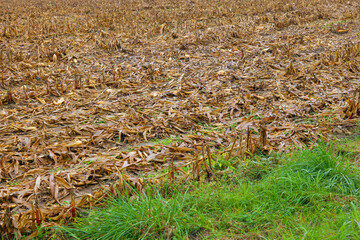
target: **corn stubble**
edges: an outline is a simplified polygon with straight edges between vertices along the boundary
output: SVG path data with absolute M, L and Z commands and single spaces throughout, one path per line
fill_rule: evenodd
M 220 154 L 226 154 L 225 160 L 237 155 L 241 162 L 256 152 L 282 151 L 294 145 L 302 146 L 312 144 L 320 135 L 326 139 L 332 133 L 348 133 L 347 128 L 356 124 L 360 113 L 360 82 L 359 65 L 360 57 L 359 28 L 360 6 L 358 1 L 352 0 L 261 1 L 257 0 L 215 2 L 195 0 L 115 1 L 68 1 L 54 0 L 10 1 L 0 0 L 0 65 L 0 229 L 6 238 L 21 237 L 25 232 L 30 238 L 37 235 L 37 225 L 52 226 L 70 221 L 84 208 L 95 206 L 110 195 L 131 193 L 133 187 L 140 191 L 144 183 L 155 183 L 164 179 L 213 179 L 217 175 L 212 166 Z M 183 141 L 167 146 L 160 144 L 145 144 L 151 140 L 164 138 L 176 134 Z M 149 178 L 141 178 L 140 174 L 159 172 L 164 169 L 165 173 Z

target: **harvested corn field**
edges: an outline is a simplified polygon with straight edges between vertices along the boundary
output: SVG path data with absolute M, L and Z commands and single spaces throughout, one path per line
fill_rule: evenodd
M 349 134 L 348 128 L 358 123 L 360 111 L 360 2 L 353 0 L 301 0 L 246 0 L 216 1 L 184 0 L 180 1 L 160 0 L 148 1 L 52 0 L 10 1 L 0 0 L 0 221 L 0 230 L 9 238 L 25 234 L 36 235 L 36 225 L 52 226 L 61 221 L 70 221 L 82 208 L 91 207 L 109 194 L 123 191 L 130 185 L 140 190 L 145 182 L 157 182 L 163 179 L 195 179 L 216 177 L 211 165 L 221 154 L 228 159 L 236 155 L 245 160 L 256 152 L 285 151 L 291 147 L 312 145 L 319 137 L 327 139 L 334 133 Z

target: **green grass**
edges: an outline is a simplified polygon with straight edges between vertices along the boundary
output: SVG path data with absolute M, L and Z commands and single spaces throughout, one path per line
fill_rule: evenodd
M 137 200 L 124 197 L 110 200 L 106 207 L 89 212 L 89 217 L 78 219 L 74 225 L 69 227 L 62 227 L 62 231 L 71 239 L 360 239 L 360 169 L 354 164 L 352 155 L 339 152 L 340 147 L 350 146 L 348 151 L 354 151 L 359 138 L 355 137 L 341 144 L 332 145 L 323 143 L 311 150 L 305 149 L 281 156 L 277 155 L 267 156 L 255 155 L 251 161 L 243 162 L 233 159 L 227 164 L 224 157 L 219 157 L 216 167 L 223 172 L 225 164 L 230 171 L 226 174 L 217 174 L 217 181 L 207 182 L 168 183 L 162 186 L 152 187 L 148 186 L 145 192 Z
M 355 161 L 360 159 L 360 134 L 358 135 L 352 136 L 352 138 L 348 140 L 341 144 L 337 144 L 336 149 L 337 147 L 338 152 L 342 154 L 343 155 L 345 155 Z M 360 128 L 359 131 L 360 133 Z
M 187 196 L 186 191 L 183 195 L 178 194 L 171 199 L 167 199 L 162 196 L 159 191 L 148 189 L 148 193 L 140 195 L 139 199 L 133 200 L 128 197 L 124 197 L 110 200 L 107 207 L 99 210 L 91 212 L 87 218 L 79 219 L 74 225 L 75 227 L 66 229 L 70 237 L 77 239 L 142 239 L 156 239 L 172 235 L 182 238 L 187 235 L 187 222 L 189 222 L 187 214 L 183 212 L 184 202 Z
M 175 142 L 183 142 L 182 138 L 181 140 L 179 136 L 171 135 L 167 138 L 158 140 L 157 139 L 156 143 L 164 145 L 170 145 Z

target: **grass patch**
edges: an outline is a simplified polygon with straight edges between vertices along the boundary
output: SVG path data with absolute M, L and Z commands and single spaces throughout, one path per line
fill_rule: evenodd
M 240 162 L 236 165 L 231 162 L 232 169 L 228 174 L 218 175 L 218 180 L 211 182 L 189 182 L 179 185 L 175 183 L 154 187 L 149 187 L 137 200 L 126 197 L 111 200 L 106 208 L 102 208 L 91 212 L 88 218 L 80 218 L 72 227 L 64 227 L 63 231 L 70 237 L 77 239 L 360 239 L 360 218 L 359 205 L 360 171 L 351 161 L 350 155 L 338 153 L 338 148 L 321 142 L 318 147 L 294 152 L 285 156 L 256 156 L 248 162 Z M 224 166 L 224 157 L 218 162 Z M 219 171 L 224 169 L 218 164 Z
M 167 199 L 162 196 L 158 190 L 148 190 L 146 194 L 139 195 L 138 199 L 134 200 L 128 197 L 123 197 L 115 199 L 111 199 L 106 207 L 91 212 L 87 218 L 78 219 L 72 228 L 64 228 L 69 236 L 78 239 L 150 239 L 156 239 L 173 235 L 182 239 L 187 233 L 186 222 L 188 222 L 187 218 L 187 214 L 182 211 L 184 204 L 184 200 L 187 195 L 176 195 L 171 199 Z
M 157 139 L 156 143 L 164 145 L 170 145 L 175 142 L 183 142 L 183 141 L 179 136 L 171 135 L 169 137 L 164 139 L 158 140 Z
M 358 127 L 357 132 L 350 137 L 352 138 L 350 138 L 345 141 L 341 141 L 335 145 L 335 149 L 337 150 L 338 154 L 347 156 L 347 158 L 348 158 L 355 162 L 356 161 L 360 159 L 360 127 Z

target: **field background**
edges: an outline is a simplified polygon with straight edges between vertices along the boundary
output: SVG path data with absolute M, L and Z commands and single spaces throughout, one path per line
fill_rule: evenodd
M 357 123 L 360 112 L 360 2 L 353 0 L 262 1 L 258 0 L 204 1 L 196 0 L 172 1 L 168 0 L 142 1 L 99 1 L 52 0 L 10 1 L 0 0 L 0 204 L 1 230 L 9 235 L 35 232 L 37 223 L 52 226 L 61 220 L 71 219 L 81 207 L 92 206 L 109 192 L 126 189 L 126 182 L 140 190 L 145 182 L 158 182 L 164 179 L 214 178 L 213 164 L 220 159 L 229 160 L 235 155 L 245 162 L 255 153 L 281 152 L 296 146 L 310 146 L 320 137 L 327 140 L 334 134 L 349 134 L 349 128 Z

